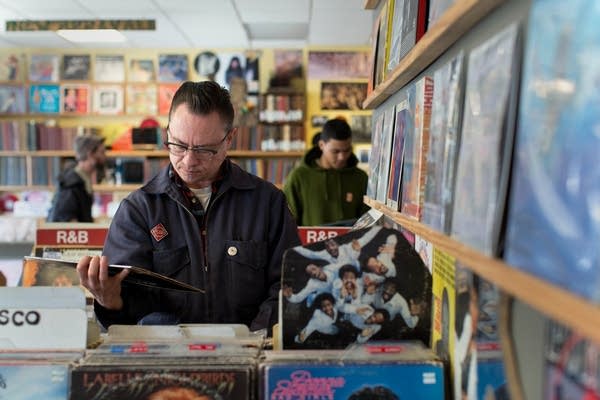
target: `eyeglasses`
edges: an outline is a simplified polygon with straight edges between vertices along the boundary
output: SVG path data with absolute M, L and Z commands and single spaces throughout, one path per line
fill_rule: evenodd
M 195 158 L 200 159 L 210 159 L 219 152 L 219 148 L 226 139 L 231 131 L 232 130 L 228 130 L 224 136 L 218 143 L 209 145 L 195 146 L 189 146 L 185 144 L 166 141 L 165 140 L 164 144 L 172 155 L 182 157 L 189 151 Z M 170 135 L 170 131 L 167 127 L 167 134 Z

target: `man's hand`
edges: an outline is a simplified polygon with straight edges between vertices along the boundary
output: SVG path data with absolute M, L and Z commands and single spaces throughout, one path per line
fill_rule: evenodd
M 110 277 L 108 273 L 109 265 L 108 260 L 106 256 L 98 257 L 100 256 L 83 256 L 79 261 L 77 265 L 77 270 L 80 280 L 80 284 L 89 290 L 99 304 L 108 309 L 113 310 L 120 310 L 123 306 L 123 301 L 121 295 L 121 283 L 128 274 L 130 270 L 124 269 L 114 276 Z

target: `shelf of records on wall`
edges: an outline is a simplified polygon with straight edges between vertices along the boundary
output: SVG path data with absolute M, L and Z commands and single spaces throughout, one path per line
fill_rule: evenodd
M 558 0 L 547 2 L 533 0 L 525 36 L 518 21 L 504 25 L 467 52 L 460 49 L 433 70 L 392 92 L 384 93 L 369 104 L 382 103 L 374 117 L 367 202 L 425 237 L 507 292 L 600 343 L 600 311 L 600 261 L 597 250 L 600 229 L 597 195 L 599 178 L 597 164 L 600 142 L 594 128 L 600 121 L 593 104 L 597 101 L 597 91 L 583 90 L 589 77 L 599 77 L 592 61 L 554 68 L 556 54 L 564 52 L 563 27 L 594 25 L 593 18 L 584 12 L 565 12 Z M 575 59 L 600 48 L 600 34 L 596 33 L 568 46 Z M 414 78 L 421 71 L 408 71 L 414 66 L 407 64 L 404 72 Z M 553 86 L 541 88 L 541 82 L 552 82 Z M 456 4 L 449 9 L 455 14 L 459 8 Z M 393 93 L 394 103 L 386 102 Z M 387 90 L 396 86 L 388 83 Z

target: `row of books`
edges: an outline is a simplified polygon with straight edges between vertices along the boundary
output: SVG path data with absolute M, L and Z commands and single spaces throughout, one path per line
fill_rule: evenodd
M 248 172 L 258 176 L 276 185 L 283 185 L 287 176 L 298 163 L 298 159 L 282 158 L 269 158 L 267 159 L 234 159 L 235 162 Z
M 301 151 L 305 149 L 304 132 L 304 127 L 300 125 L 280 124 L 282 125 L 268 125 L 260 124 L 256 126 L 242 126 L 238 128 L 238 132 L 231 145 L 231 150 L 246 150 L 269 151 Z
M 305 98 L 304 94 L 264 94 L 259 97 L 259 120 L 262 122 L 267 122 L 271 123 L 276 122 L 302 122 L 304 118 Z
M 41 123 L 33 121 L 15 120 L 4 120 L 0 122 L 0 151 L 24 151 L 47 150 L 72 150 L 75 137 L 82 134 L 98 134 L 97 128 L 78 126 L 80 127 L 63 127 Z
M 117 115 L 121 114 L 140 115 L 167 115 L 169 110 L 172 97 L 180 85 L 176 83 L 150 84 L 95 84 L 73 83 L 71 84 L 60 84 L 0 85 L 0 114 L 8 115 L 33 114 L 96 115 Z
M 28 168 L 28 156 L 1 156 L 0 161 L 0 186 L 48 186 L 53 184 L 59 174 L 65 167 L 65 163 L 72 158 L 56 157 L 31 157 L 31 168 Z M 153 176 L 169 162 L 168 158 L 117 157 L 109 160 L 103 176 L 96 176 L 93 180 L 102 179 L 97 182 L 116 185 L 129 184 L 142 184 Z M 282 185 L 289 173 L 298 163 L 298 158 L 283 158 L 243 159 L 234 159 L 242 168 L 275 184 Z M 26 172 L 31 170 L 31 178 Z

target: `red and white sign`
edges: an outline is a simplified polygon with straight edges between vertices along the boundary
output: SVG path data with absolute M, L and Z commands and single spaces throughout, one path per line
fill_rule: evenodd
M 351 227 L 340 227 L 318 226 L 308 227 L 307 225 L 302 227 L 298 227 L 298 230 L 302 244 L 304 245 L 317 242 L 338 236 L 339 235 L 344 234 L 350 231 Z
M 57 247 L 66 246 L 70 246 L 103 247 L 105 239 L 107 235 L 108 229 L 107 227 L 85 228 L 70 228 L 63 227 L 51 228 L 46 227 L 36 229 L 36 246 L 53 246 Z

